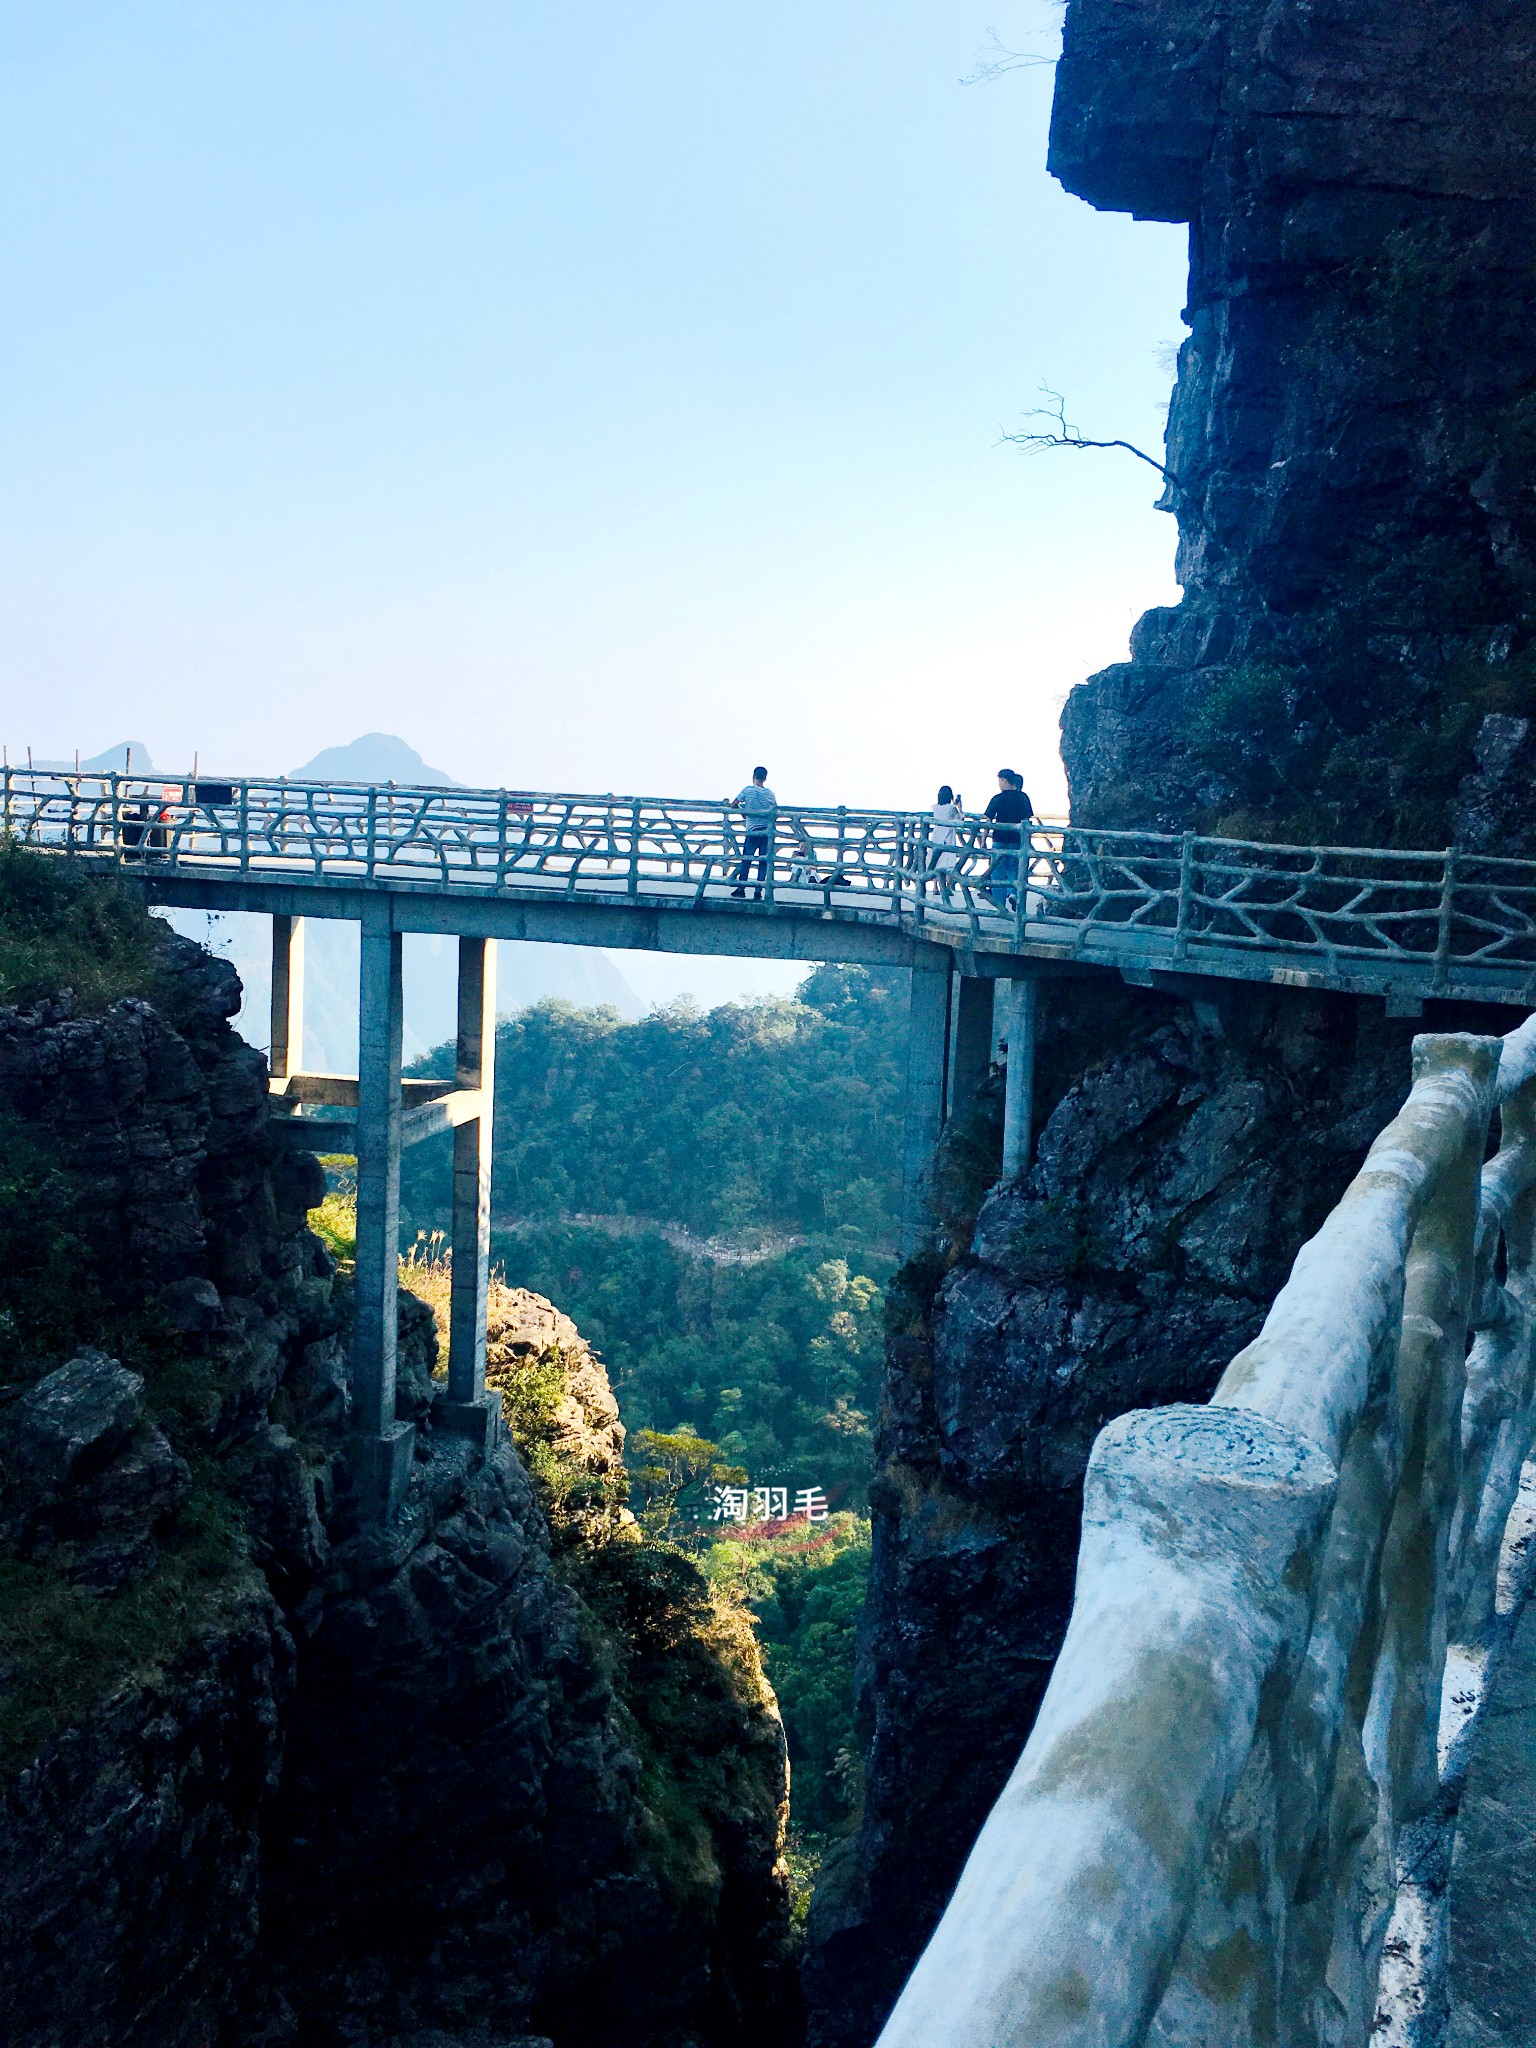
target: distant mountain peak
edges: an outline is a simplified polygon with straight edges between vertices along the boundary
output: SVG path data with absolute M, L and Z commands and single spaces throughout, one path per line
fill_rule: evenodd
M 156 772 L 148 749 L 141 741 L 119 743 L 94 756 L 79 759 L 78 766 L 81 772 L 99 773 L 126 772 L 149 774 Z M 77 764 L 73 759 L 37 759 L 34 764 L 39 770 L 60 771 L 73 771 Z
M 307 781 L 366 782 L 371 783 L 392 781 L 402 784 L 441 787 L 463 787 L 456 779 L 426 763 L 418 752 L 398 736 L 375 732 L 363 735 L 349 744 L 324 749 L 302 766 L 291 771 L 292 779 Z

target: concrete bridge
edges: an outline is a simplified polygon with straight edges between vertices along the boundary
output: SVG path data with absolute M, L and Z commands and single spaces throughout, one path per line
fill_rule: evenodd
M 912 971 L 903 1176 L 903 1249 L 915 1250 L 927 1229 L 930 1166 L 947 1110 L 971 1097 L 999 1043 L 1006 1048 L 1005 1175 L 1017 1176 L 1029 1162 L 1036 999 L 1041 984 L 1106 975 L 1209 1003 L 1231 981 L 1344 991 L 1412 1017 L 1429 997 L 1536 1004 L 1536 863 L 1441 852 L 1275 846 L 1181 835 L 1083 830 L 1037 820 L 1020 852 L 991 846 L 986 826 L 968 821 L 942 845 L 926 815 L 850 808 L 781 807 L 765 848 L 746 846 L 746 821 L 727 802 L 523 792 L 39 772 L 0 770 L 0 831 L 16 842 L 135 873 L 152 903 L 269 914 L 273 936 L 271 1064 L 275 1128 L 286 1143 L 356 1151 L 358 1162 L 357 1316 L 354 1391 L 360 1458 L 382 1509 L 396 1502 L 410 1466 L 410 1429 L 394 1420 L 395 1276 L 400 1148 L 439 1130 L 455 1131 L 452 1330 L 444 1421 L 481 1437 L 496 1426 L 483 1386 L 497 940 L 893 965 Z M 355 1077 L 301 1071 L 302 927 L 309 917 L 353 919 L 361 928 L 359 1066 Z M 402 934 L 454 934 L 459 940 L 458 1060 L 454 1084 L 401 1080 Z

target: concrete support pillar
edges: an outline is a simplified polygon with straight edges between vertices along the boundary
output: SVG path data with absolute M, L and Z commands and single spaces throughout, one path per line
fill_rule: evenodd
M 948 1059 L 951 958 L 935 948 L 936 960 L 913 966 L 911 977 L 903 1154 L 901 1253 L 908 1258 L 920 1249 L 931 1227 L 934 1156 L 942 1130 Z
M 1017 1181 L 1028 1171 L 1032 1148 L 1032 1124 L 1037 1011 L 1037 983 L 1032 977 L 1012 981 L 1007 1014 L 1007 1056 L 1002 1177 L 1006 1181 Z
M 304 919 L 276 914 L 271 920 L 270 1072 L 274 1078 L 286 1078 L 303 1070 L 304 948 Z
M 391 928 L 391 903 L 383 897 L 368 904 L 361 935 L 357 1141 L 357 1235 L 353 1361 L 353 1418 L 360 1484 L 366 1509 L 386 1517 L 401 1500 L 409 1473 L 413 1430 L 395 1418 L 402 1039 L 402 948 L 400 935 Z
M 459 938 L 456 1086 L 481 1092 L 482 1113 L 454 1128 L 452 1236 L 452 1279 L 447 1397 L 434 1406 L 434 1422 L 471 1436 L 485 1449 L 495 1438 L 500 1415 L 500 1395 L 485 1393 L 485 1358 L 489 1256 L 496 1002 L 496 948 L 494 939 Z
M 949 1110 L 951 1116 L 963 1115 L 984 1083 L 990 1066 L 993 1034 L 995 981 L 991 978 L 963 975 L 956 976 L 957 988 L 952 1047 Z

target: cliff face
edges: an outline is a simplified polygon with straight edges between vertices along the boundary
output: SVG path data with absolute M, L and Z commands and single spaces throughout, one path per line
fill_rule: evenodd
M 1074 818 L 1085 824 L 1221 830 L 1266 837 L 1535 852 L 1536 702 L 1536 8 L 1527 0 L 1480 0 L 1449 15 L 1431 0 L 1071 0 L 1056 91 L 1049 166 L 1067 187 L 1099 207 L 1191 224 L 1188 322 L 1168 431 L 1169 505 L 1179 516 L 1181 605 L 1147 614 L 1132 637 L 1132 657 L 1073 692 L 1063 723 Z
M 1126 1409 L 1207 1397 L 1230 1357 L 1254 1336 L 1293 1259 L 1406 1091 L 1411 1026 L 1343 999 L 1231 988 L 1203 1021 L 1174 998 L 1065 983 L 1043 1004 L 1038 1106 L 1043 1122 L 1032 1171 L 1021 1186 L 991 1188 L 973 1225 L 933 1264 L 908 1268 L 894 1292 L 872 1509 L 874 1540 L 859 1701 L 868 1742 L 863 1827 L 831 1866 L 813 1905 L 806 1981 L 815 2048 L 860 2048 L 872 2040 L 952 1890 L 970 1846 L 1025 1743 L 1070 1612 L 1084 1467 L 1098 1429 Z M 1000 1160 L 1000 1104 L 995 1087 L 959 1141 Z
M 432 1316 L 403 1295 L 400 1411 L 421 1425 L 407 1507 L 387 1531 L 360 1526 L 347 1489 L 346 1288 L 305 1221 L 321 1190 L 315 1161 L 267 1154 L 265 1066 L 227 1027 L 238 991 L 221 965 L 174 941 L 160 956 L 155 1004 L 128 999 L 86 1015 L 67 996 L 0 1011 L 0 1724 L 0 2010 L 16 2048 L 415 2042 L 422 2048 L 501 2048 L 527 2034 L 566 2046 L 778 2041 L 796 2023 L 781 1845 L 787 1780 L 782 1733 L 749 1630 L 716 1610 L 693 1567 L 644 1543 L 622 1507 L 621 1430 L 601 1366 L 549 1306 L 526 1297 L 501 1319 L 497 1372 L 518 1437 L 476 1468 L 463 1441 L 432 1429 Z
M 1052 131 L 1051 168 L 1091 204 L 1191 224 L 1190 337 L 1182 349 L 1167 451 L 1184 602 L 1140 621 L 1130 659 L 1073 691 L 1062 724 L 1075 823 L 1345 842 L 1446 845 L 1536 856 L 1536 320 L 1536 3 L 1490 0 L 1449 13 L 1422 0 L 1069 0 Z M 1509 1015 L 1434 1004 L 1420 1026 L 1385 1019 L 1380 1003 L 1231 987 L 1200 1006 L 1099 981 L 1044 985 L 1034 1164 L 1025 1180 L 947 1216 L 933 1256 L 908 1268 L 892 1291 L 860 1699 L 868 1750 L 863 1825 L 830 1865 L 812 1910 L 806 1977 L 814 2048 L 867 2048 L 943 1907 L 972 1840 L 1025 1742 L 1070 1610 L 1084 1464 L 1097 1429 L 1124 1409 L 1206 1397 L 1406 1091 L 1413 1029 L 1506 1029 Z M 995 1085 L 949 1148 L 985 1179 L 1000 1163 Z

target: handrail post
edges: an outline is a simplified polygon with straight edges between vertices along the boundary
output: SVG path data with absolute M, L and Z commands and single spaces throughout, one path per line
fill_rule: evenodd
M 504 789 L 499 798 L 498 843 L 497 854 L 496 887 L 500 890 L 506 888 L 508 816 L 508 798 Z
M 639 895 L 639 848 L 641 824 L 641 805 L 637 799 L 631 804 L 631 835 L 628 882 L 628 894 L 632 899 Z
M 1441 988 L 1448 982 L 1458 854 L 1457 850 L 1453 847 L 1446 850 L 1443 857 L 1443 873 L 1437 923 L 1437 935 L 1434 966 L 1434 985 Z
M 8 839 L 11 835 L 12 801 L 12 770 L 7 760 L 3 769 L 3 836 Z
M 377 788 L 370 785 L 366 810 L 366 874 L 370 880 L 374 878 L 376 859 L 376 828 Z
M 240 849 L 239 865 L 242 873 L 249 871 L 250 863 L 249 781 L 243 778 L 239 785 L 239 827 Z
M 1174 960 L 1182 960 L 1187 953 L 1190 913 L 1192 904 L 1195 833 L 1186 831 L 1181 837 L 1177 907 L 1173 954 Z

